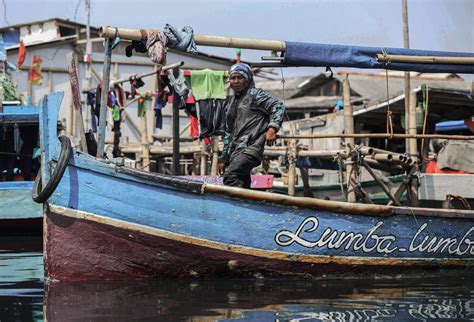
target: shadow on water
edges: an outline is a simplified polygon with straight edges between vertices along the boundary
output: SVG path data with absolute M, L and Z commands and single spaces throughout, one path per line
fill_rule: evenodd
M 336 280 L 326 281 L 297 278 L 272 278 L 254 279 L 163 280 L 145 281 L 50 283 L 45 287 L 45 297 L 44 314 L 47 321 L 77 321 L 81 320 L 94 321 L 137 320 L 144 321 L 160 319 L 166 321 L 321 321 L 401 320 L 474 320 L 473 284 L 467 278 L 452 278 L 446 284 L 435 278 L 419 280 L 384 279 L 378 280 Z
M 58 321 L 178 321 L 206 322 L 211 321 L 358 321 L 370 320 L 383 321 L 402 320 L 421 321 L 440 320 L 465 321 L 474 319 L 474 281 L 471 277 L 472 271 L 462 271 L 455 274 L 450 270 L 436 276 L 402 277 L 398 276 L 373 278 L 343 279 L 278 278 L 204 279 L 169 279 L 138 281 L 49 282 L 44 285 L 42 253 L 38 251 L 38 241 L 26 239 L 4 242 L 0 237 L 0 321 L 30 321 L 37 320 Z

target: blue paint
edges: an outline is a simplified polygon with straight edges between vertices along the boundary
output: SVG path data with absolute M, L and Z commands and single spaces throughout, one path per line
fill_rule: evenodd
M 385 217 L 339 214 L 333 212 L 301 209 L 234 199 L 216 195 L 202 195 L 180 191 L 147 183 L 142 179 L 132 178 L 124 174 L 116 174 L 113 168 L 80 153 L 74 157 L 74 166 L 70 165 L 49 203 L 93 213 L 107 217 L 175 233 L 227 244 L 246 246 L 266 250 L 276 250 L 288 253 L 312 255 L 335 256 L 358 256 L 376 258 L 456 258 L 473 259 L 469 252 L 463 254 L 447 256 L 446 251 L 422 252 L 415 249 L 427 235 L 430 240 L 441 237 L 457 239 L 461 243 L 468 238 L 473 239 L 474 233 L 469 233 L 466 237 L 462 238 L 474 225 L 474 220 L 406 216 L 402 215 Z M 286 246 L 280 245 L 274 240 L 280 231 L 288 231 L 288 234 L 295 234 L 298 228 L 308 218 L 316 218 L 319 225 L 315 232 L 304 232 L 312 227 L 307 223 L 299 237 L 308 242 L 316 242 L 327 228 L 339 236 L 343 231 L 362 234 L 366 238 L 370 229 L 377 227 L 373 236 L 383 236 L 388 239 L 378 243 L 390 253 L 373 251 L 366 252 L 362 249 L 343 249 L 347 242 L 337 249 L 325 247 L 306 247 L 300 243 L 294 242 Z M 377 241 L 374 237 L 370 237 L 365 244 L 367 249 L 373 248 Z M 424 224 L 428 225 L 416 237 L 416 233 Z M 288 237 L 282 236 L 280 241 L 287 241 Z M 410 243 L 415 250 L 410 252 Z M 471 246 L 463 244 L 462 249 Z
M 283 252 L 288 255 L 306 255 L 360 257 L 375 259 L 385 258 L 400 259 L 430 259 L 435 264 L 443 259 L 465 259 L 467 265 L 472 265 L 474 257 L 474 216 L 462 219 L 433 216 L 400 215 L 384 216 L 357 215 L 290 207 L 238 199 L 216 194 L 200 194 L 180 190 L 121 172 L 112 164 L 81 153 L 73 153 L 68 166 L 56 190 L 47 202 L 51 204 L 97 214 L 104 217 L 144 226 L 189 237 L 198 238 L 227 245 L 245 246 L 254 249 Z M 341 241 L 337 247 L 321 241 L 324 232 L 335 236 L 332 242 Z M 59 144 L 52 134 L 46 137 L 53 142 L 43 141 L 53 151 L 57 151 Z M 352 233 L 351 239 L 344 239 L 344 234 Z M 428 247 L 430 242 L 432 251 L 419 249 Z M 442 247 L 447 240 L 449 247 Z M 56 123 L 48 119 L 50 126 Z M 50 108 L 48 103 L 43 108 Z
M 3 106 L 3 112 L 0 113 L 0 123 L 28 122 L 32 122 L 37 123 L 39 116 L 39 107 L 35 106 L 11 106 L 5 105 L 7 106 Z
M 42 205 L 39 205 L 33 202 L 31 194 L 32 194 L 33 182 L 31 181 L 14 181 L 10 182 L 0 182 L 0 219 L 19 219 L 42 218 L 43 214 L 42 209 Z M 13 123 L 38 123 L 39 119 L 39 107 L 35 106 L 7 106 L 3 106 L 3 111 L 0 115 L 0 124 Z

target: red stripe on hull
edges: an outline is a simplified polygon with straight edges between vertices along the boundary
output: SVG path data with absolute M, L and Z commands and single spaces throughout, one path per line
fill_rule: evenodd
M 334 273 L 362 273 L 378 271 L 384 273 L 392 274 L 404 268 L 391 266 L 360 266 L 338 263 L 316 264 L 267 258 L 204 247 L 108 225 L 92 221 L 72 218 L 51 212 L 45 216 L 45 241 L 44 256 L 46 276 L 53 279 L 66 280 L 139 279 L 163 277 L 243 276 L 261 273 L 265 275 L 288 274 L 300 274 L 317 276 Z

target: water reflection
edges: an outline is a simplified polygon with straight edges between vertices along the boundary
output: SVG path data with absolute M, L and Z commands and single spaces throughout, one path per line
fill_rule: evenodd
M 96 282 L 50 283 L 45 287 L 45 297 L 44 314 L 47 321 L 82 320 L 94 321 L 113 320 L 154 320 L 158 319 L 166 321 L 312 321 L 409 320 L 470 320 L 474 318 L 473 285 L 468 278 L 452 278 L 446 283 L 440 283 L 440 279 L 424 279 L 420 282 L 396 279 L 385 280 L 352 280 L 322 281 L 298 278 L 258 279 L 161 280 L 126 282 Z
M 38 252 L 16 252 L 1 250 L 5 245 L 0 243 L 0 321 L 32 321 L 42 319 L 43 289 L 43 267 L 42 254 Z M 17 243 L 16 247 L 23 249 L 21 245 Z
M 319 280 L 304 278 L 191 279 L 165 279 L 149 281 L 101 281 L 68 283 L 58 282 L 43 284 L 43 271 L 42 254 L 37 250 L 42 248 L 31 240 L 6 243 L 0 239 L 0 321 L 30 321 L 37 320 L 58 321 L 197 321 L 351 321 L 374 320 L 380 321 L 403 320 L 428 321 L 432 320 L 449 321 L 474 320 L 474 279 L 470 278 L 472 272 L 448 272 L 434 277 L 420 276 L 416 278 L 386 278 Z

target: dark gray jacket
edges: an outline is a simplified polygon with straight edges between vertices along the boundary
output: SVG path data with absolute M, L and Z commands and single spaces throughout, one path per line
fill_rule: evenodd
M 263 159 L 263 152 L 266 139 L 265 134 L 269 127 L 273 127 L 277 133 L 283 121 L 283 117 L 285 109 L 284 104 L 270 96 L 265 90 L 257 88 L 250 88 L 244 93 L 238 96 L 229 96 L 227 101 L 225 135 L 223 139 L 224 147 L 221 157 L 221 162 L 228 163 L 232 157 L 240 153 L 244 153 L 252 155 L 261 160 Z

